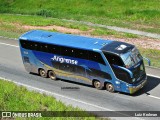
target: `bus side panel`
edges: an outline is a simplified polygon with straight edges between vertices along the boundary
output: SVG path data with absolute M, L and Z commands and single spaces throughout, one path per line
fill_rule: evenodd
M 49 53 L 34 51 L 34 54 L 36 58 L 48 67 L 48 69 L 54 70 L 59 78 L 66 79 L 74 79 L 72 80 L 77 81 L 83 83 L 87 83 L 92 84 L 92 80 L 95 79 L 97 79 L 104 82 L 106 78 L 105 76 L 109 75 L 108 76 L 108 80 L 109 79 L 111 78 L 109 74 L 106 73 L 104 69 L 100 69 L 102 68 L 99 66 L 103 66 L 104 67 L 101 67 L 106 69 L 105 65 L 100 65 L 99 63 L 87 60 L 75 58 L 64 56 L 60 56 L 62 58 L 74 60 L 77 60 L 78 62 L 78 64 L 77 65 L 73 64 L 67 64 L 61 61 L 56 61 L 52 59 L 55 58 L 59 56 L 59 55 L 56 55 Z
M 54 56 L 58 56 L 60 55 L 56 55 L 49 53 L 42 52 L 36 51 L 34 51 L 34 54 L 36 58 L 37 59 L 43 63 L 45 67 L 49 70 L 53 70 L 56 74 L 58 78 L 70 80 L 83 83 L 91 83 L 91 81 L 89 78 L 88 79 L 86 75 L 85 68 L 83 66 L 85 62 L 85 60 L 80 60 L 80 65 L 69 64 L 62 62 L 53 60 Z M 76 60 L 76 58 L 66 57 L 66 56 L 62 58 L 70 59 L 75 60 Z M 62 57 L 61 55 L 60 57 Z

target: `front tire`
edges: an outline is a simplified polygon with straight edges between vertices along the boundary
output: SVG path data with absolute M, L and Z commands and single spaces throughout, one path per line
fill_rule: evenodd
M 106 86 L 106 90 L 112 93 L 115 91 L 114 88 L 114 87 L 111 83 L 107 83 Z
M 54 71 L 49 71 L 48 74 L 49 78 L 53 79 L 51 80 L 56 80 L 56 73 L 55 75 Z
M 47 74 L 45 70 L 44 69 L 40 69 L 39 72 L 40 76 L 44 78 L 47 78 Z

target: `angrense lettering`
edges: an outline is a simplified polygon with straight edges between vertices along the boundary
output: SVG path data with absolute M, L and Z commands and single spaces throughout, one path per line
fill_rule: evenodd
M 51 58 L 52 60 L 57 61 L 61 63 L 65 63 L 64 62 L 66 63 L 73 64 L 77 65 L 78 63 L 78 61 L 77 60 L 67 59 L 60 56 L 53 56 L 55 57 Z

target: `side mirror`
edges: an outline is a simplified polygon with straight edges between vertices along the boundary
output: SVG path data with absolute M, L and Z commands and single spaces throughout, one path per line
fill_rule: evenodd
M 128 69 L 124 67 L 119 66 L 112 64 L 115 68 L 118 68 L 123 70 L 129 73 L 130 77 L 133 78 L 133 73 Z
M 149 67 L 151 64 L 151 62 L 148 58 L 144 57 L 142 58 L 146 60 L 147 60 Z

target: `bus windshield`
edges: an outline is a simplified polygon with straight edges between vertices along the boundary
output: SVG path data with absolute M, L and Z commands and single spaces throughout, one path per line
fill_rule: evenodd
M 121 55 L 121 57 L 127 69 L 128 68 L 129 68 L 133 66 L 142 60 L 142 57 L 137 48 L 133 48 L 132 50 L 125 53 Z

